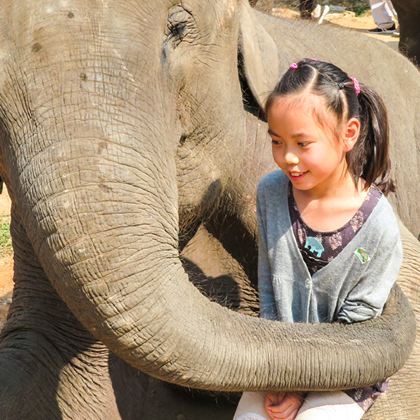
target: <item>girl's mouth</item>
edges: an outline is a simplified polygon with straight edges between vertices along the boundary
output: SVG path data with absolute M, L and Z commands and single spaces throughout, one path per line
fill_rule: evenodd
M 305 172 L 289 172 L 290 178 L 293 180 L 297 180 L 301 179 L 304 175 L 308 173 L 308 171 L 303 171 Z

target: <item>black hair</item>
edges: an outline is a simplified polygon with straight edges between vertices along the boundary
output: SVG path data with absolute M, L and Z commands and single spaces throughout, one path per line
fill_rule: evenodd
M 346 121 L 354 117 L 360 120 L 361 125 L 359 138 L 351 151 L 346 154 L 347 165 L 356 183 L 360 177 L 364 179 L 369 187 L 373 182 L 385 195 L 396 190 L 390 173 L 391 169 L 389 154 L 389 129 L 386 108 L 380 96 L 373 90 L 360 82 L 360 92 L 356 91 L 356 82 L 345 72 L 331 63 L 310 59 L 304 59 L 290 66 L 269 96 L 265 105 L 266 116 L 276 98 L 301 91 L 306 91 L 321 96 L 325 99 L 328 110 L 332 111 L 339 122 Z

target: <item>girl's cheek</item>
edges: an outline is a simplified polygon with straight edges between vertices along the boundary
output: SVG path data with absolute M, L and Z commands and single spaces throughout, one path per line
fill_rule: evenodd
M 281 166 L 283 160 L 280 153 L 277 150 L 273 149 L 272 153 L 274 161 L 278 164 L 277 165 Z

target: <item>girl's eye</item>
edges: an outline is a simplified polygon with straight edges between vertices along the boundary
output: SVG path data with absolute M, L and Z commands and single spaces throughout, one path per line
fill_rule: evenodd
M 304 147 L 308 145 L 310 143 L 306 142 L 299 142 L 298 145 L 300 147 Z
M 280 145 L 283 143 L 279 140 L 272 139 L 272 145 Z

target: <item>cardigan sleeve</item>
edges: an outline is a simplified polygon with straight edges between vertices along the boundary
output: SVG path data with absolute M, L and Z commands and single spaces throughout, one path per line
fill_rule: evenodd
M 392 288 L 398 276 L 403 257 L 401 241 L 397 225 L 394 230 L 385 228 L 374 254 L 369 262 L 367 268 L 359 281 L 351 291 L 345 300 L 337 316 L 338 320 L 347 323 L 364 321 L 380 315 Z
M 260 305 L 260 317 L 273 320 L 277 320 L 277 314 L 274 296 L 272 281 L 271 269 L 268 254 L 267 237 L 265 224 L 264 209 L 261 208 L 263 200 L 262 195 L 262 189 L 260 185 L 257 195 L 257 212 L 258 234 L 258 289 Z

